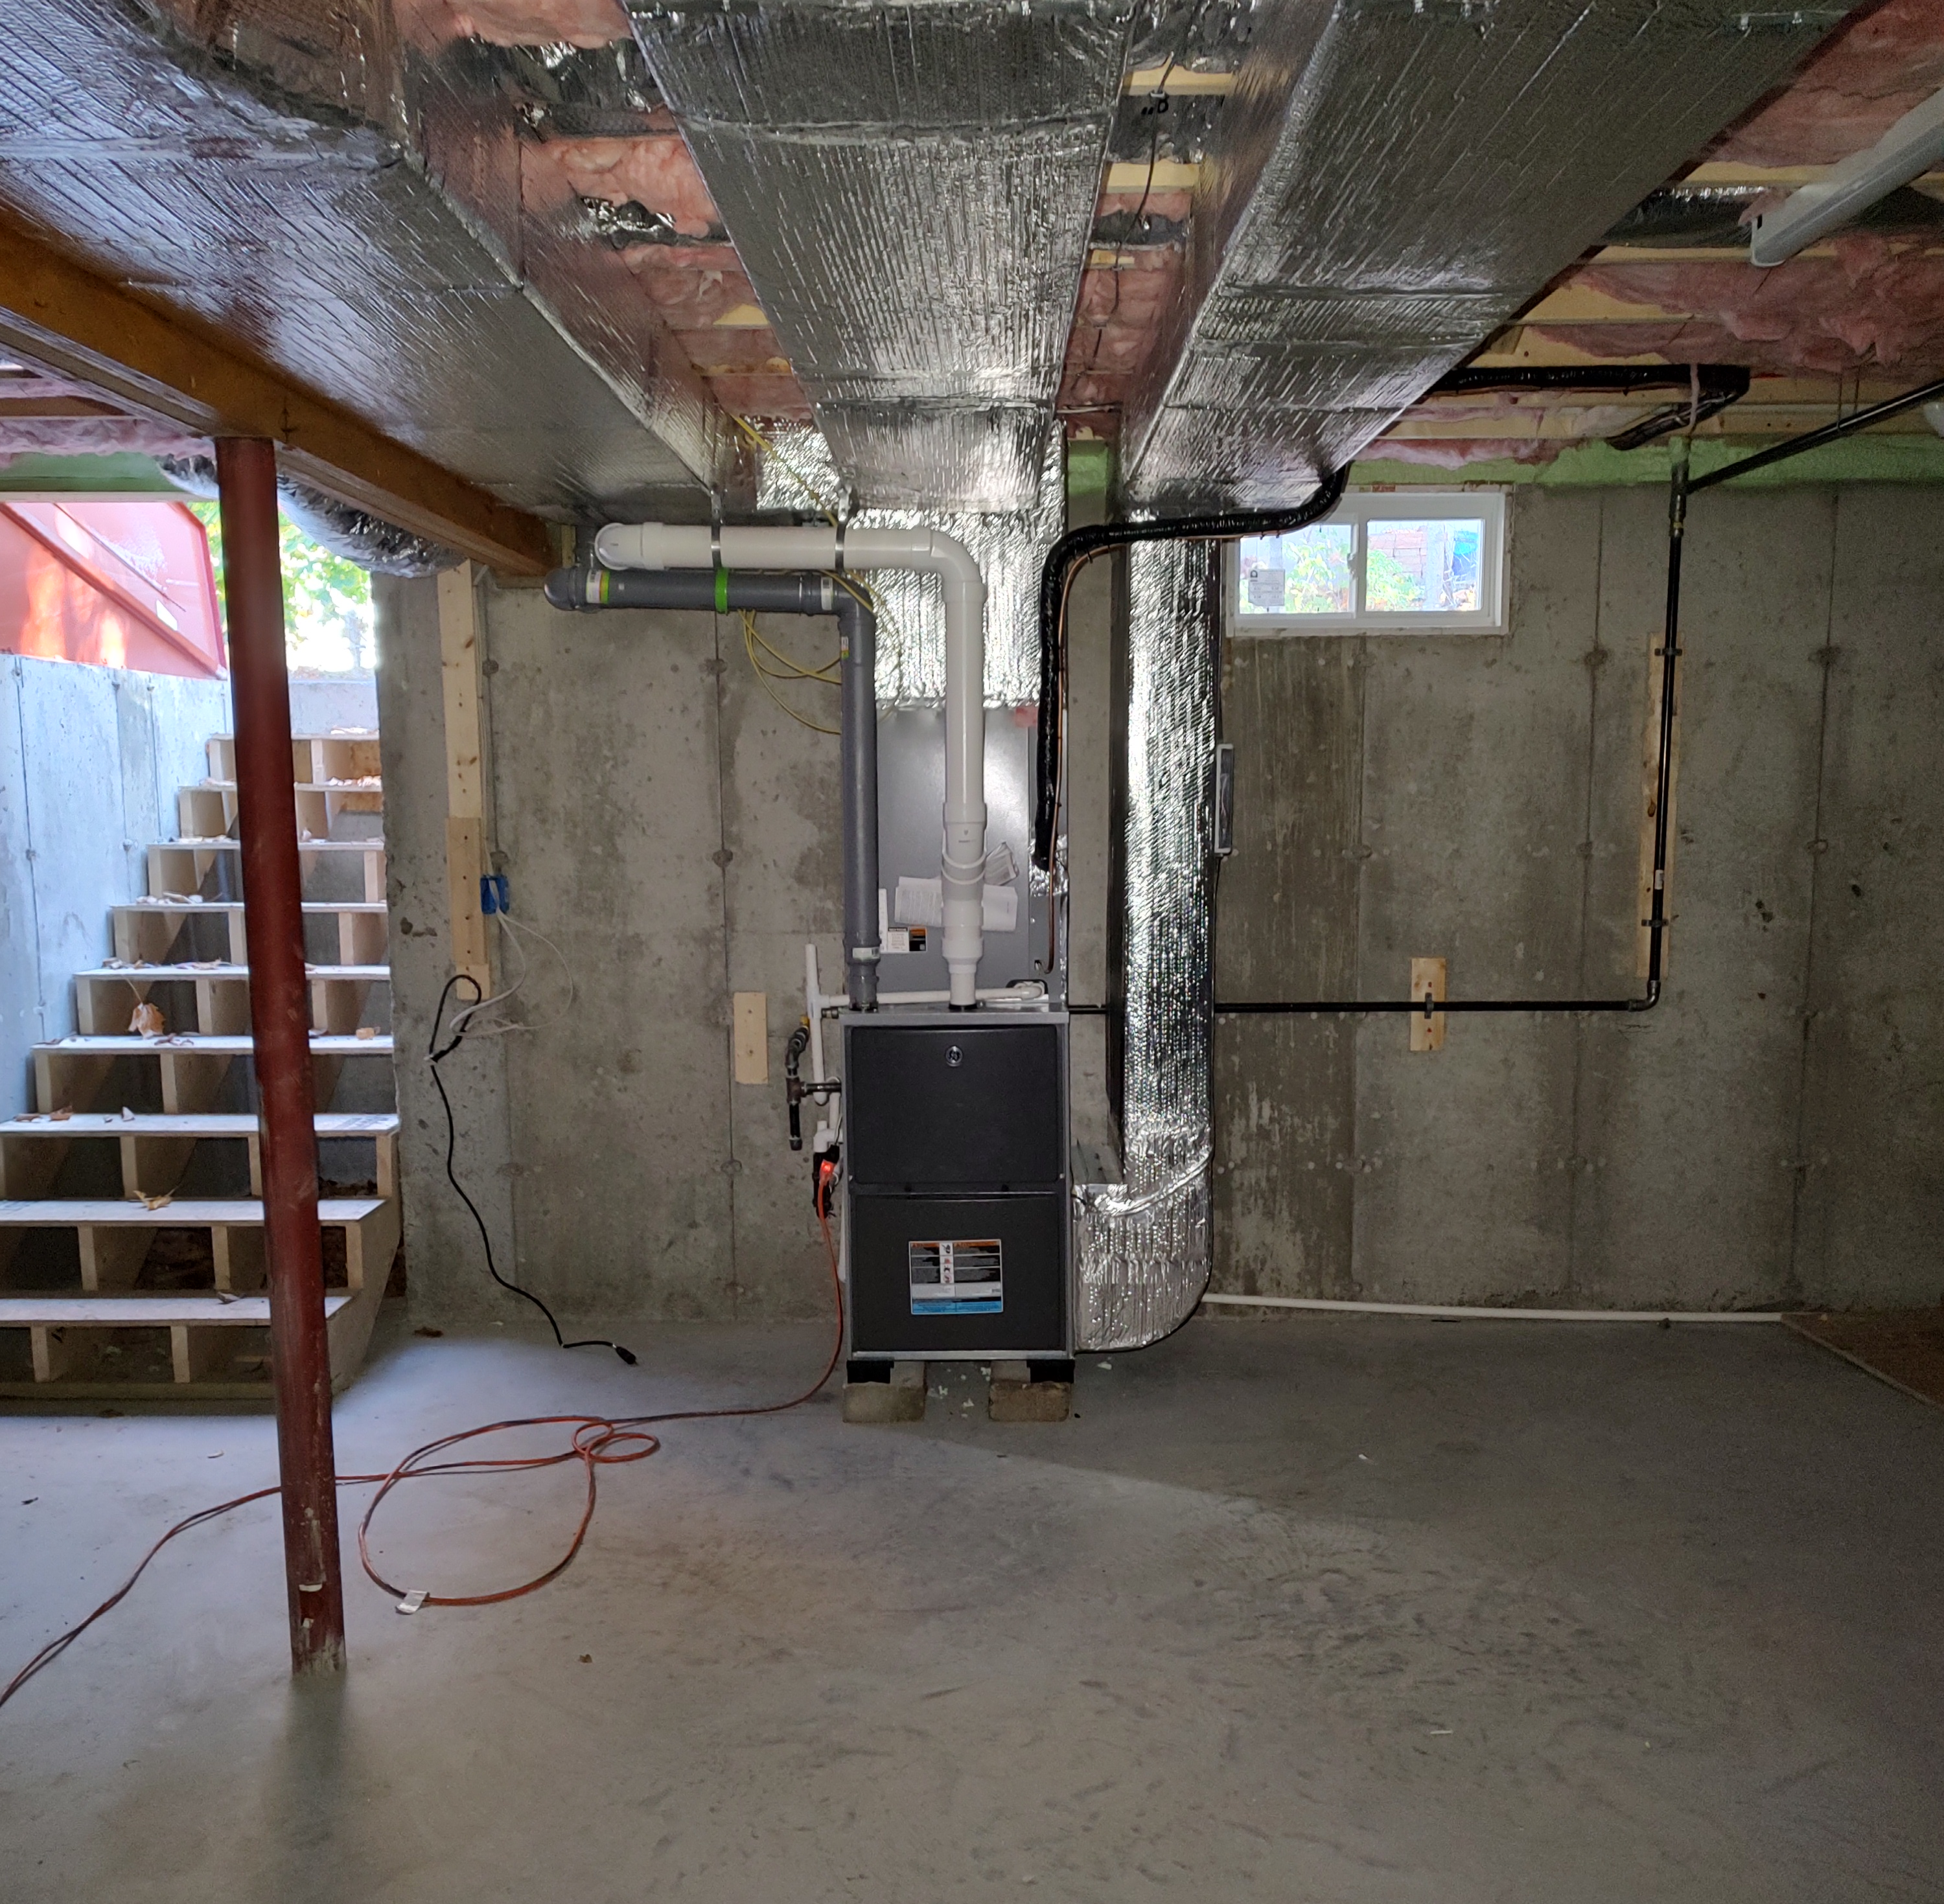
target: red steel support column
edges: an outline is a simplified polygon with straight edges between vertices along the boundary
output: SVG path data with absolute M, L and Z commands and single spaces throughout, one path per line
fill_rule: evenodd
M 281 580 L 275 444 L 261 439 L 219 439 L 216 445 L 221 512 L 250 997 L 260 1111 L 263 1190 L 293 1673 L 341 1671 L 346 1656 L 329 1364 L 318 1209 L 318 1164 Z

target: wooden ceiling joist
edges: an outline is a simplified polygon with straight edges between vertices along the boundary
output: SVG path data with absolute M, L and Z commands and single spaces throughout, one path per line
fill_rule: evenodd
M 389 438 L 201 329 L 85 269 L 26 230 L 0 220 L 0 350 L 100 394 L 138 417 L 181 428 L 189 435 L 263 437 L 277 442 L 284 469 L 312 487 L 498 570 L 518 574 L 543 573 L 554 560 L 549 527 Z

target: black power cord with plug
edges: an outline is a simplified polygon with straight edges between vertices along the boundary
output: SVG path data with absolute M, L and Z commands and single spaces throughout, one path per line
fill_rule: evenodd
M 538 1295 L 504 1277 L 497 1269 L 489 1233 L 483 1217 L 455 1173 L 456 1125 L 454 1113 L 438 1067 L 464 1043 L 472 1015 L 489 1002 L 476 981 L 469 974 L 459 973 L 448 979 L 438 1000 L 426 1052 L 433 1079 L 444 1110 L 448 1135 L 444 1165 L 448 1179 L 472 1216 L 479 1233 L 488 1273 L 497 1284 L 535 1307 L 546 1319 L 558 1345 L 565 1350 L 595 1346 L 610 1347 L 626 1365 L 636 1365 L 638 1358 L 630 1349 L 608 1338 L 565 1339 L 552 1310 Z M 473 995 L 454 1018 L 452 1035 L 442 1046 L 438 1042 L 448 1003 L 457 985 L 471 986 Z

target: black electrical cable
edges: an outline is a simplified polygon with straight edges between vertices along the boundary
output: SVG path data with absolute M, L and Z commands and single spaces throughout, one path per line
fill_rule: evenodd
M 435 1011 L 426 1053 L 448 1129 L 444 1165 L 448 1181 L 472 1216 L 479 1233 L 488 1273 L 498 1285 L 535 1307 L 548 1322 L 558 1345 L 564 1350 L 594 1346 L 610 1347 L 624 1363 L 635 1366 L 638 1359 L 631 1350 L 608 1338 L 565 1339 L 552 1310 L 538 1295 L 504 1277 L 497 1269 L 488 1227 L 479 1210 L 455 1174 L 456 1124 L 454 1112 L 438 1067 L 460 1046 L 467 1035 L 469 1014 L 461 1014 L 452 1038 L 441 1048 L 438 1040 L 448 1003 L 457 985 L 471 985 L 474 995 L 471 1005 L 475 1007 L 484 1000 L 483 990 L 469 974 L 458 973 L 447 980 Z
M 1348 465 L 1324 476 L 1304 504 L 1276 510 L 1224 512 L 1198 518 L 1170 518 L 1092 526 L 1068 532 L 1050 550 L 1042 569 L 1039 608 L 1041 674 L 1036 751 L 1036 793 L 1033 864 L 1044 871 L 1050 869 L 1057 819 L 1061 746 L 1061 708 L 1066 672 L 1065 621 L 1067 600 L 1074 574 L 1084 563 L 1110 549 L 1159 541 L 1226 541 L 1246 536 L 1290 533 L 1320 521 L 1338 505 L 1348 484 Z

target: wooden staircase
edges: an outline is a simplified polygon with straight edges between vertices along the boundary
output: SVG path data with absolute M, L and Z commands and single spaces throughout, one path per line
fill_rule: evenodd
M 261 1165 L 235 820 L 233 739 L 209 741 L 210 778 L 179 793 L 180 837 L 148 848 L 148 895 L 112 910 L 113 957 L 75 977 L 76 1035 L 35 1047 L 35 1108 L 0 1123 L 0 1396 L 124 1399 L 268 1397 L 272 1377 L 263 1254 Z M 378 739 L 374 733 L 343 731 L 294 740 L 320 1157 L 327 1317 L 334 1386 L 341 1389 L 361 1365 L 401 1236 Z

